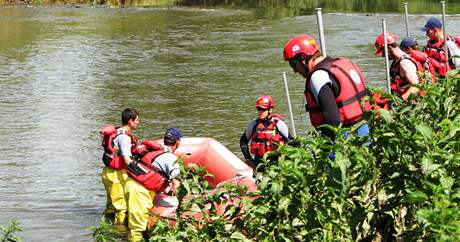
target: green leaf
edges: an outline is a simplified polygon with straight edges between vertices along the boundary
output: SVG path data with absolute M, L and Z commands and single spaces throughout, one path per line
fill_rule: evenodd
M 424 193 L 420 191 L 416 191 L 412 192 L 408 193 L 410 194 L 405 195 L 403 199 L 404 201 L 415 202 L 423 202 L 427 200 L 427 195 Z
M 383 118 L 386 122 L 387 123 L 391 123 L 393 120 L 391 113 L 388 110 L 384 109 L 379 109 L 378 111 Z
M 450 192 L 452 187 L 454 183 L 454 179 L 451 177 L 442 177 L 441 179 L 440 177 L 440 181 L 442 188 L 443 186 L 443 189 Z
M 282 197 L 279 203 L 278 210 L 279 211 L 283 209 L 286 209 L 289 205 L 291 201 L 292 200 L 286 197 Z
M 294 220 L 292 222 L 292 226 L 294 227 L 298 226 L 302 226 L 306 224 L 298 218 L 294 218 Z
M 245 236 L 241 233 L 237 231 L 236 231 L 232 233 L 230 237 L 232 239 L 243 240 L 243 241 L 247 240 L 246 236 Z
M 432 173 L 432 172 L 436 170 L 441 166 L 437 164 L 433 164 L 430 158 L 426 157 L 423 157 L 422 162 L 422 169 L 423 173 L 428 175 Z
M 280 190 L 280 187 L 278 183 L 276 182 L 272 182 L 271 191 L 273 194 L 278 195 Z
M 415 126 L 417 127 L 415 127 L 417 131 L 423 135 L 423 136 L 427 138 L 431 138 L 433 133 L 432 129 L 427 125 L 425 123 L 421 123 L 417 125 Z

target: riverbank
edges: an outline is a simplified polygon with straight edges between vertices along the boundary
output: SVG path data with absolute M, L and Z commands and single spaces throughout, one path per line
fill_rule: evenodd
M 271 16 L 294 16 L 314 14 L 315 9 L 319 7 L 323 9 L 324 13 L 404 13 L 403 3 L 399 0 L 342 0 L 334 1 L 324 0 L 320 1 L 302 0 L 273 1 L 271 0 L 249 0 L 245 1 L 233 0 L 219 1 L 221 0 L 0 0 L 0 5 L 76 5 L 80 6 L 89 5 L 124 6 L 149 7 L 163 7 L 182 6 L 207 8 L 251 9 L 260 15 Z M 407 0 L 408 6 L 408 13 L 413 14 L 440 13 L 441 8 L 438 0 Z M 446 2 L 446 14 L 458 14 L 460 11 L 460 2 Z
M 44 6 L 55 5 L 84 6 L 145 6 L 156 7 L 175 6 L 176 1 L 172 0 L 0 0 L 0 5 L 18 6 L 25 5 L 42 5 Z

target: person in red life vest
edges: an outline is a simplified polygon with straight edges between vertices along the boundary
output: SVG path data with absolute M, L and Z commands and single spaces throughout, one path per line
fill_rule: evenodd
M 386 33 L 389 60 L 390 59 L 393 61 L 390 67 L 391 87 L 391 92 L 401 97 L 402 99 L 407 100 L 410 94 L 414 94 L 419 92 L 419 88 L 412 86 L 408 86 L 411 84 L 419 84 L 419 74 L 422 70 L 421 64 L 399 48 L 397 44 L 397 35 L 389 32 Z M 378 56 L 384 56 L 384 37 L 383 32 L 377 36 L 375 42 L 375 46 L 376 50 L 375 55 Z
M 447 35 L 447 54 L 444 48 L 445 38 L 443 31 L 443 27 L 441 22 L 436 18 L 432 17 L 427 20 L 425 26 L 420 30 L 427 33 L 425 34 L 429 39 L 426 46 L 425 51 L 428 55 L 430 57 L 443 64 L 448 62 L 449 64 L 448 69 L 455 69 L 459 68 L 460 64 L 460 37 L 455 36 L 451 35 Z
M 334 58 L 327 56 L 323 56 L 318 47 L 316 40 L 309 35 L 303 34 L 294 37 L 285 44 L 283 53 L 285 61 L 288 61 L 294 72 L 298 73 L 306 79 L 305 85 L 306 109 L 309 114 L 312 125 L 323 134 L 334 140 L 336 135 L 330 130 L 321 126 L 325 124 L 336 126 L 342 125 L 346 127 L 349 127 L 361 121 L 364 113 L 371 108 L 369 102 L 362 103 L 361 101 L 368 93 L 365 86 L 365 79 L 360 69 L 350 60 L 346 58 Z M 357 134 L 361 136 L 369 134 L 369 128 L 367 124 L 363 124 L 357 130 Z
M 293 138 L 289 133 L 288 127 L 281 116 L 273 113 L 274 103 L 272 96 L 262 95 L 256 101 L 256 106 L 258 113 L 257 119 L 250 122 L 240 139 L 240 147 L 246 161 L 246 163 L 254 169 L 260 164 L 265 153 L 271 151 L 276 151 L 279 145 L 284 144 Z M 271 159 L 277 159 L 277 157 L 271 157 Z M 249 141 L 250 143 L 250 147 L 248 147 Z M 251 152 L 254 156 L 253 158 Z
M 428 54 L 417 49 L 418 44 L 415 40 L 410 37 L 405 37 L 400 44 L 400 49 L 411 56 L 412 58 L 420 63 L 425 71 L 426 75 L 431 83 L 435 83 L 437 74 L 442 77 L 446 77 L 447 68 L 445 63 L 440 63 L 432 58 L 428 57 Z
M 170 128 L 166 130 L 163 140 L 164 145 L 162 149 L 158 150 L 153 150 L 145 154 L 132 166 L 128 167 L 128 178 L 125 187 L 125 194 L 128 210 L 128 226 L 129 230 L 128 241 L 131 242 L 143 241 L 148 222 L 149 211 L 153 206 L 154 199 L 156 194 L 168 190 L 175 193 L 180 183 L 176 178 L 180 174 L 178 159 L 173 153 L 179 147 L 181 139 L 183 136 L 181 131 L 176 128 Z
M 119 129 L 114 128 L 110 135 L 106 135 L 108 136 L 105 143 L 105 152 L 103 156 L 103 160 L 106 166 L 103 168 L 102 175 L 102 180 L 106 190 L 107 198 L 106 209 L 105 207 L 104 213 L 105 217 L 110 219 L 113 218 L 114 224 L 122 224 L 125 222 L 127 209 L 126 202 L 124 196 L 124 188 L 127 177 L 126 167 L 133 162 L 133 153 L 137 144 L 137 138 L 130 133 L 134 130 L 136 130 L 139 124 L 139 113 L 135 109 L 127 108 L 121 114 L 122 127 L 118 128 Z

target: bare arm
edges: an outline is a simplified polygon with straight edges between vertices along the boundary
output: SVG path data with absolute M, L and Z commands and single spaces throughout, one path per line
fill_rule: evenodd
M 416 65 L 412 62 L 412 61 L 405 59 L 401 61 L 400 66 L 401 64 L 401 69 L 400 73 L 402 77 L 407 79 L 408 80 L 410 84 L 418 84 L 419 82 Z M 410 87 L 402 96 L 403 100 L 407 100 L 410 94 L 414 94 L 418 92 L 419 90 L 418 88 L 414 87 Z
M 123 156 L 123 159 L 126 165 L 128 165 L 133 162 L 133 161 L 130 156 Z

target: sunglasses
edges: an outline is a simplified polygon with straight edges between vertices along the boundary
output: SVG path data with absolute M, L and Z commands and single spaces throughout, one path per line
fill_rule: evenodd
M 269 108 L 256 107 L 258 111 L 265 111 L 269 110 Z
M 289 60 L 289 64 L 293 69 L 296 68 L 297 64 L 302 62 L 294 58 Z

